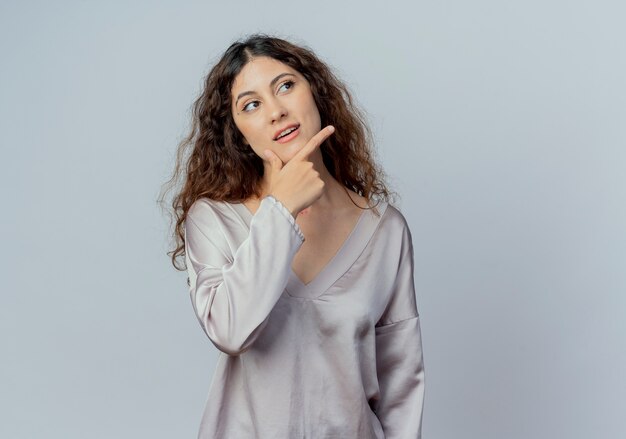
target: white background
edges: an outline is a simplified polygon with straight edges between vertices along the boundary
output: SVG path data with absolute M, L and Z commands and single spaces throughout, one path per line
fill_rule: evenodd
M 414 240 L 416 293 L 422 325 L 426 374 L 424 439 L 626 438 L 626 172 L 625 6 L 619 1 L 543 1 L 295 2 L 170 2 L 109 1 L 1 2 L 0 11 L 1 266 L 0 347 L 0 438 L 195 438 L 218 352 L 197 324 L 188 295 L 185 273 L 175 271 L 169 261 L 168 223 L 155 200 L 173 168 L 175 147 L 187 132 L 190 107 L 208 70 L 230 43 L 258 30 L 308 45 L 339 74 L 367 113 L 391 187 L 403 195 L 399 207 L 409 221 Z

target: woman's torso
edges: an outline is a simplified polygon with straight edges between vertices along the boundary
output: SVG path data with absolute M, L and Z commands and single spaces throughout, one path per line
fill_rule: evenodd
M 294 257 L 292 264 L 292 270 L 305 285 L 311 282 L 325 267 L 341 247 L 355 227 L 367 204 L 367 199 L 350 190 L 346 189 L 350 192 L 350 196 L 354 202 L 348 199 L 341 208 L 328 212 L 315 212 L 310 209 L 306 209 L 297 216 L 296 221 L 300 227 L 306 239 Z M 253 215 L 259 206 L 259 199 L 249 199 L 242 202 Z

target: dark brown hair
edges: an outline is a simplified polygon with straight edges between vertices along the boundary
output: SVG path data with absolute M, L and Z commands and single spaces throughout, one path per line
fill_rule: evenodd
M 345 84 L 337 78 L 328 65 L 323 62 L 307 46 L 298 46 L 283 39 L 262 34 L 253 34 L 244 40 L 233 43 L 205 77 L 203 90 L 192 106 L 191 132 L 179 144 L 174 172 L 158 200 L 162 204 L 166 193 L 182 178 L 181 188 L 171 201 L 174 224 L 173 234 L 175 249 L 167 253 L 178 271 L 186 270 L 187 266 L 177 267 L 176 258 L 185 256 L 184 221 L 190 208 L 197 199 L 204 197 L 218 201 L 241 202 L 253 196 L 259 197 L 264 169 L 262 160 L 244 141 L 231 115 L 231 89 L 235 78 L 245 65 L 255 57 L 267 56 L 282 62 L 302 74 L 308 81 L 320 115 L 322 127 L 331 124 L 337 128 L 334 134 L 320 145 L 323 161 L 329 172 L 337 181 L 367 199 L 371 206 L 373 200 L 388 200 L 397 193 L 388 190 L 384 180 L 385 174 L 372 157 L 372 134 L 361 111 L 355 104 Z

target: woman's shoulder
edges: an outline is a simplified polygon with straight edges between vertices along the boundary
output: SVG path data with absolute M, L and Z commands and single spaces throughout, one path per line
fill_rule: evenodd
M 401 243 L 412 242 L 412 235 L 408 221 L 403 211 L 399 206 L 389 203 L 388 202 L 380 222 L 380 231 L 385 238 L 385 242 L 388 244 L 393 243 Z
M 388 221 L 392 222 L 393 225 L 397 226 L 401 226 L 403 227 L 408 226 L 408 222 L 400 206 L 398 206 L 391 203 L 387 203 L 386 209 L 385 213 L 388 218 Z
M 399 229 L 408 228 L 408 222 L 400 207 L 388 201 L 382 201 L 382 200 L 377 203 L 373 203 L 373 206 L 379 206 L 375 207 L 381 214 L 381 225 L 395 230 Z
M 233 203 L 221 200 L 215 200 L 205 197 L 201 197 L 192 204 L 187 213 L 187 218 L 199 225 L 210 226 L 228 219 L 232 219 L 236 214 Z

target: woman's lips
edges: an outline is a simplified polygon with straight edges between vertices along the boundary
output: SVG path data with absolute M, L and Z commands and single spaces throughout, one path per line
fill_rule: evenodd
M 277 139 L 276 142 L 281 143 L 286 143 L 290 141 L 294 138 L 299 134 L 299 130 L 300 126 L 297 126 L 299 127 L 287 135 Z

